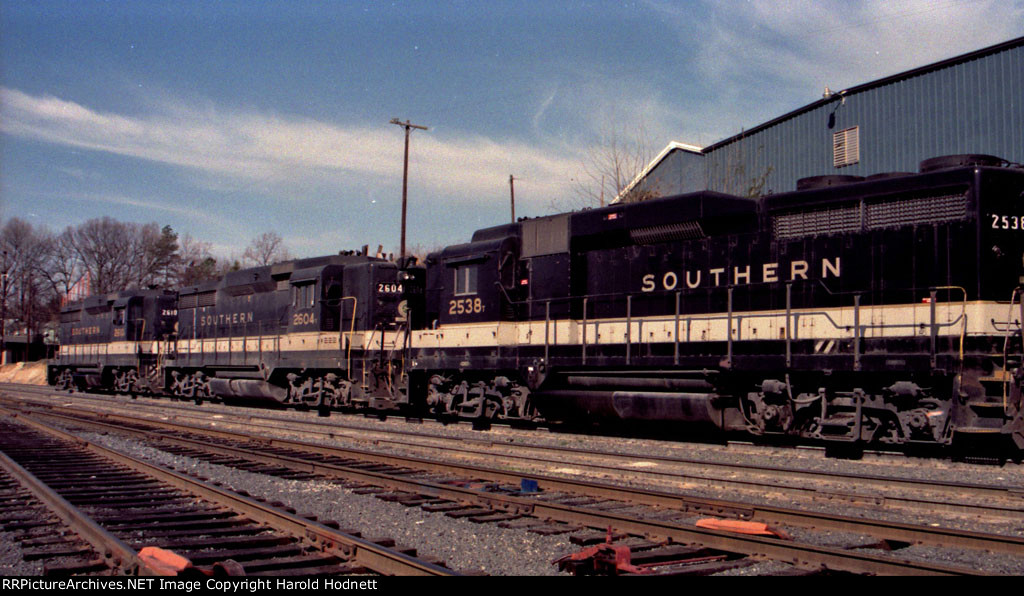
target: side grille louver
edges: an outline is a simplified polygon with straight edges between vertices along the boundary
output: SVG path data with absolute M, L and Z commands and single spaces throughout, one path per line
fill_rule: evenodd
M 788 213 L 777 215 L 772 218 L 774 235 L 778 239 L 787 239 L 824 234 L 848 233 L 866 230 L 938 223 L 966 219 L 968 215 L 966 192 L 933 196 L 903 197 L 898 196 L 854 205 Z
M 706 236 L 698 221 L 694 221 L 685 222 L 638 228 L 630 230 L 631 240 L 636 244 L 650 244 L 680 240 L 689 240 L 702 238 Z

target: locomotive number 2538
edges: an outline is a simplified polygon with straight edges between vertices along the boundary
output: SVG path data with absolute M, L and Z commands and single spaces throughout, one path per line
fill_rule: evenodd
M 1024 230 L 1024 216 L 1011 216 L 994 214 L 990 214 L 992 220 L 991 227 L 992 229 L 1015 230 Z
M 476 314 L 480 313 L 484 311 L 484 307 L 480 298 L 473 299 L 467 298 L 465 299 L 455 299 L 449 301 L 449 315 Z

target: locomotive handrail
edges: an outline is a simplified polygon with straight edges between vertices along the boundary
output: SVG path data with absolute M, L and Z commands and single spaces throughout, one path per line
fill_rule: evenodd
M 791 365 L 792 357 L 791 342 L 799 337 L 794 328 L 801 317 L 820 317 L 835 330 L 853 331 L 854 335 L 854 368 L 860 368 L 860 344 L 866 330 L 911 328 L 915 329 L 930 329 L 932 337 L 931 355 L 933 366 L 935 361 L 937 335 L 939 330 L 960 325 L 959 362 L 963 362 L 964 341 L 966 330 L 966 309 L 967 293 L 964 288 L 956 286 L 944 286 L 930 288 L 931 297 L 929 301 L 931 314 L 929 322 L 897 323 L 878 323 L 860 324 L 860 317 L 862 292 L 850 292 L 854 297 L 854 325 L 841 324 L 828 312 L 821 310 L 793 312 L 791 301 L 792 284 L 787 282 L 784 331 L 786 366 Z M 544 360 L 548 361 L 550 357 L 550 345 L 558 345 L 556 321 L 552 337 L 550 311 L 552 303 L 581 300 L 582 316 L 579 322 L 583 325 L 581 347 L 583 363 L 587 360 L 588 328 L 592 321 L 595 326 L 612 322 L 626 322 L 625 342 L 626 364 L 630 363 L 632 355 L 633 323 L 632 298 L 648 294 L 626 294 L 626 316 L 591 321 L 588 314 L 591 298 L 620 297 L 614 294 L 599 294 L 551 298 L 542 300 L 526 299 L 518 303 L 528 305 L 543 303 L 545 310 Z M 727 345 L 726 366 L 731 364 L 733 349 L 733 332 L 737 331 L 737 339 L 741 339 L 734 320 L 776 318 L 781 315 L 776 312 L 734 312 L 732 308 L 732 296 L 735 286 L 727 286 L 727 306 L 725 314 L 695 314 L 686 316 L 687 335 L 695 322 L 727 321 L 726 341 Z M 936 320 L 936 292 L 940 290 L 958 290 L 963 293 L 961 312 L 956 318 L 944 322 Z M 681 311 L 680 306 L 681 291 L 675 291 L 675 313 L 668 315 L 655 315 L 657 319 L 674 321 L 675 329 L 672 338 L 674 349 L 673 361 L 678 364 L 679 356 Z
M 816 310 L 791 313 L 790 318 L 797 318 L 811 316 L 820 316 L 830 323 L 834 329 L 852 331 L 856 325 L 845 325 L 838 323 L 828 312 Z M 875 329 L 916 328 L 927 327 L 930 323 L 876 323 L 859 325 L 861 329 Z M 734 314 L 733 318 L 740 319 L 750 319 L 784 317 L 784 314 L 749 311 L 741 311 Z M 687 321 L 706 321 L 729 320 L 729 314 L 694 314 L 686 315 Z M 947 322 L 935 322 L 936 327 L 949 327 L 959 324 L 966 316 L 962 313 L 955 318 Z M 606 319 L 600 319 L 601 323 L 620 321 L 625 322 L 629 317 L 624 316 L 620 317 L 610 317 Z M 672 314 L 652 316 L 655 318 L 671 320 Z M 581 322 L 597 323 L 599 321 L 583 318 Z M 839 308 L 855 308 L 851 306 Z
M 1015 299 L 1021 296 L 1021 287 L 1017 286 L 1012 292 L 1010 301 L 1008 307 L 1007 323 L 1004 336 L 1003 357 L 1002 396 L 1003 410 L 1006 415 L 1008 406 L 1008 383 L 1006 378 L 1008 359 L 1008 352 L 1010 332 L 1009 318 L 1012 314 L 1013 307 Z M 1024 299 L 1019 304 L 1021 312 L 1021 320 L 1024 320 Z M 1018 327 L 1021 327 L 1022 337 L 1022 347 L 1024 347 L 1024 328 L 1018 321 Z
M 990 323 L 995 330 L 1001 332 L 1008 332 L 1014 329 L 1024 329 L 1021 324 L 1020 320 L 1012 320 L 999 321 L 994 318 L 990 318 Z M 1013 305 L 1011 302 L 1010 306 L 1011 310 Z
M 346 374 L 350 382 L 352 381 L 351 370 L 351 366 L 352 338 L 354 334 L 358 302 L 357 297 L 353 296 L 339 298 L 339 344 L 344 343 L 346 346 Z M 350 330 L 347 337 L 342 325 L 343 315 L 342 309 L 345 300 L 353 300 L 353 310 L 350 325 Z

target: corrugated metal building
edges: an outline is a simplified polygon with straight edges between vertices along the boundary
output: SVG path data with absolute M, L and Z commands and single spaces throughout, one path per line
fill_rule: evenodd
M 1024 36 L 1013 40 L 845 90 L 827 93 L 822 99 L 701 150 L 676 143 L 670 144 L 630 186 L 663 195 L 707 189 L 742 195 L 751 195 L 794 190 L 799 178 L 831 174 L 867 175 L 899 171 L 916 172 L 922 159 L 944 155 L 975 153 L 995 155 L 1016 163 L 1024 163 Z

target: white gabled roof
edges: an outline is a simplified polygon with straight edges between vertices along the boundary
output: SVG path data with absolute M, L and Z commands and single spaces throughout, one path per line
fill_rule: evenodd
M 618 203 L 622 197 L 626 195 L 673 151 L 677 149 L 693 153 L 702 154 L 702 148 L 698 146 L 672 141 L 629 183 L 611 202 L 611 204 Z

